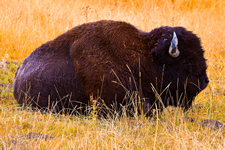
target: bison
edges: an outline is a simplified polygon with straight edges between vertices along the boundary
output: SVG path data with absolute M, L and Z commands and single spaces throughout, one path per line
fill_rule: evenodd
M 26 58 L 18 69 L 15 75 L 14 90 L 13 95 L 20 105 L 29 105 L 33 107 L 49 109 L 59 113 L 63 110 L 77 110 L 86 106 L 90 105 L 90 95 L 95 99 L 100 98 L 102 103 L 109 108 L 114 108 L 119 109 L 128 101 L 133 91 L 137 92 L 143 105 L 144 114 L 150 114 L 154 108 L 161 109 L 169 105 L 178 106 L 186 110 L 190 107 L 196 95 L 201 91 L 207 87 L 209 81 L 206 72 L 207 67 L 204 55 L 204 51 L 201 46 L 200 40 L 196 35 L 182 27 L 171 27 L 165 26 L 154 29 L 149 32 L 141 31 L 128 23 L 120 21 L 101 20 L 96 22 L 86 23 L 75 27 L 54 39 L 42 45 L 35 50 Z

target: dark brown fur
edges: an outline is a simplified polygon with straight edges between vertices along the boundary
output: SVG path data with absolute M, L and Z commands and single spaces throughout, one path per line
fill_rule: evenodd
M 34 107 L 41 107 L 53 109 L 58 112 L 65 108 L 77 109 L 81 106 L 87 105 L 91 94 L 96 98 L 100 96 L 108 107 L 112 107 L 112 104 L 116 102 L 118 107 L 123 102 L 126 92 L 122 86 L 111 81 L 119 82 L 116 76 L 117 75 L 123 86 L 130 91 L 135 91 L 139 90 L 139 68 L 141 72 L 142 94 L 146 101 L 145 103 L 152 107 L 156 99 L 150 83 L 154 85 L 159 94 L 170 84 L 170 87 L 161 96 L 165 107 L 169 105 L 180 106 L 188 109 L 197 94 L 207 86 L 208 80 L 206 73 L 206 64 L 199 38 L 194 34 L 181 27 L 163 27 L 157 28 L 149 32 L 144 32 L 140 31 L 128 23 L 116 21 L 106 21 L 104 20 L 91 23 L 87 23 L 73 28 L 55 39 L 44 44 L 39 47 L 29 56 L 24 60 L 23 64 L 19 67 L 15 76 L 14 89 L 14 95 L 19 104 L 30 104 Z M 181 53 L 177 58 L 173 58 L 169 55 L 168 51 L 174 30 L 176 32 L 179 42 L 178 47 Z M 132 71 L 134 80 L 129 81 L 129 77 L 132 77 L 131 73 L 126 65 L 128 65 Z M 162 109 L 162 105 L 157 102 L 158 108 Z M 138 89 L 135 87 L 136 82 Z M 139 65 L 139 58 L 140 60 L 140 68 Z

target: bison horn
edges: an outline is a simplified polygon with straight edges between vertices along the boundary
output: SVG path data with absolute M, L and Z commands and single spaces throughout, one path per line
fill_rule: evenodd
M 175 32 L 173 32 L 173 36 L 169 50 L 169 52 L 170 56 L 174 58 L 179 56 L 180 52 L 178 49 L 178 40 L 177 36 Z

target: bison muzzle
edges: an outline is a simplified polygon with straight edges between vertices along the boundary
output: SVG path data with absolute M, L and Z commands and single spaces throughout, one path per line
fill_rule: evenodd
M 144 114 L 151 114 L 152 110 L 156 108 L 161 109 L 169 105 L 179 106 L 186 110 L 190 107 L 194 99 L 198 93 L 207 87 L 209 81 L 206 72 L 206 60 L 204 57 L 204 51 L 201 46 L 200 40 L 196 35 L 182 27 L 160 27 L 148 32 L 142 32 L 127 22 L 101 20 L 96 22 L 83 24 L 75 27 L 54 39 L 42 45 L 35 50 L 26 58 L 18 69 L 15 75 L 14 90 L 14 96 L 20 105 L 28 105 L 33 107 L 49 109 L 55 112 L 59 112 L 65 109 L 70 110 L 78 110 L 90 105 L 90 95 L 95 99 L 100 98 L 102 103 L 109 108 L 115 107 L 119 110 L 129 99 L 133 92 L 137 92 L 143 105 Z

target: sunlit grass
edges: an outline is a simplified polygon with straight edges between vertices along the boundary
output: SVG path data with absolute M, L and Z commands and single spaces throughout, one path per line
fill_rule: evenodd
M 0 60 L 15 61 L 20 62 L 39 46 L 49 40 L 53 39 L 62 33 L 75 26 L 86 22 L 95 21 L 102 19 L 120 20 L 129 22 L 144 31 L 149 31 L 160 26 L 182 26 L 196 33 L 201 39 L 207 60 L 208 68 L 207 73 L 210 80 L 209 86 L 197 96 L 191 110 L 184 114 L 180 109 L 169 109 L 158 115 L 158 119 L 150 118 L 131 118 L 127 117 L 112 119 L 93 119 L 96 115 L 90 116 L 74 116 L 51 114 L 52 113 L 43 114 L 19 107 L 13 98 L 12 91 L 12 87 L 6 85 L 12 85 L 15 72 L 18 65 L 13 63 L 8 64 L 6 68 L 0 68 L 0 83 L 5 85 L 0 87 L 0 148 L 9 149 L 15 147 L 19 149 L 23 148 L 32 149 L 123 149 L 151 149 L 155 148 L 162 149 L 225 149 L 224 129 L 218 131 L 203 127 L 195 123 L 186 122 L 181 119 L 185 116 L 201 119 L 215 119 L 225 123 L 225 70 L 224 66 L 225 54 L 225 43 L 223 42 L 225 38 L 225 2 L 222 0 L 178 0 L 121 0 L 108 1 L 100 0 L 75 1 L 69 0 L 51 0 L 47 1 L 41 0 L 1 0 L 0 5 Z M 18 144 L 13 144 L 12 140 L 30 132 L 47 134 L 56 138 L 47 141 L 31 139 L 20 140 Z

